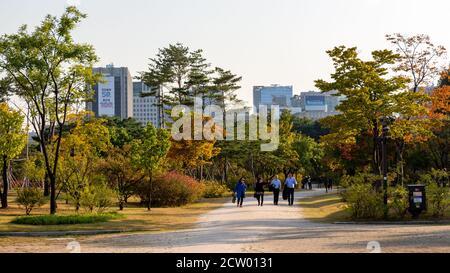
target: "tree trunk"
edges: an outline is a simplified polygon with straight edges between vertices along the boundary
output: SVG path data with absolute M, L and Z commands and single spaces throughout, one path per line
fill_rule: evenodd
M 56 214 L 57 205 L 56 204 L 56 177 L 53 175 L 49 175 L 50 181 L 50 214 Z
M 8 178 L 7 173 L 8 175 L 8 161 L 6 156 L 4 156 L 3 159 L 2 177 L 3 183 L 3 192 L 1 192 L 1 207 L 2 209 L 6 209 L 8 206 L 8 193 L 9 187 Z
M 381 155 L 380 150 L 379 140 L 378 123 L 375 119 L 373 122 L 373 161 L 372 159 L 373 166 L 373 170 L 374 174 L 382 175 L 380 174 L 382 174 L 380 162 Z
M 50 195 L 50 188 L 48 176 L 49 175 L 45 174 L 44 183 L 44 196 L 47 197 Z
M 152 200 L 153 184 L 152 174 L 151 171 L 149 175 L 150 183 L 150 190 L 148 204 L 147 209 L 148 207 L 148 211 L 151 211 L 152 205 Z

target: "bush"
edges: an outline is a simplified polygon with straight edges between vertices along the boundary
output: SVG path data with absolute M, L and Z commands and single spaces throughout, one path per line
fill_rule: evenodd
M 342 176 L 338 184 L 342 187 L 341 188 L 339 192 L 344 201 L 347 201 L 347 189 L 354 185 L 360 185 L 364 184 L 366 185 L 370 185 L 373 187 L 377 186 L 377 182 L 378 184 L 381 180 L 381 177 L 370 173 L 358 173 L 354 176 L 346 175 Z
M 31 211 L 36 207 L 40 207 L 41 206 L 45 203 L 45 199 L 40 189 L 36 188 L 18 188 L 16 189 L 17 195 L 17 201 L 19 205 L 25 208 L 26 215 L 30 215 Z
M 404 218 L 406 215 L 408 211 L 409 205 L 409 193 L 407 189 L 402 186 L 397 186 L 395 187 L 391 187 L 388 189 L 389 207 L 394 212 L 396 217 L 400 218 Z
M 223 197 L 229 194 L 230 192 L 228 186 L 219 183 L 215 181 L 203 181 L 202 183 L 204 186 L 203 198 L 218 198 Z
M 30 216 L 18 217 L 12 221 L 13 224 L 28 225 L 59 225 L 82 224 L 88 224 L 93 223 L 104 222 L 121 217 L 122 216 L 116 213 L 109 213 L 105 214 L 96 214 L 74 215 L 50 215 L 34 216 Z
M 170 207 L 186 205 L 186 204 L 197 201 L 203 194 L 205 186 L 201 183 L 190 177 L 176 172 L 170 172 L 154 178 L 152 183 L 145 181 L 141 182 L 137 188 L 137 193 L 141 199 L 141 203 L 147 204 L 147 207 L 150 208 L 150 200 L 152 206 L 161 207 Z
M 345 196 L 353 217 L 355 219 L 372 219 L 379 218 L 383 213 L 383 207 L 384 209 L 382 194 L 378 193 L 373 189 L 372 185 L 366 184 L 355 184 L 347 188 Z
M 112 199 L 114 194 L 109 188 L 104 185 L 100 184 L 101 185 L 92 185 L 88 186 L 81 192 L 80 199 L 80 205 L 87 211 L 91 213 L 96 209 L 100 213 L 104 212 L 108 207 L 112 206 Z
M 430 211 L 433 217 L 437 217 L 439 218 L 444 216 L 445 212 L 450 205 L 450 199 L 449 188 L 447 187 L 438 186 L 436 183 L 432 183 L 428 185 L 427 190 L 428 208 Z

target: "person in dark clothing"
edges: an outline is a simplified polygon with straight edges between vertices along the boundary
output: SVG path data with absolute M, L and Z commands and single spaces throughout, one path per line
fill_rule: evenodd
M 244 200 L 247 187 L 245 183 L 245 179 L 243 178 L 241 178 L 238 182 L 235 187 L 234 192 L 236 196 L 237 203 L 237 207 L 242 207 L 243 205 L 243 200 Z
M 310 190 L 312 190 L 312 180 L 310 176 L 308 176 L 307 181 L 309 191 Z
M 264 186 L 265 184 L 262 178 L 258 178 L 256 183 L 255 186 L 255 196 L 258 201 L 258 206 L 263 206 L 264 200 L 264 192 L 265 194 Z

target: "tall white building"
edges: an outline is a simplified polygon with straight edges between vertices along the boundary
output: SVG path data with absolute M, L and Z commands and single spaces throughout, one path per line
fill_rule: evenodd
M 144 97 L 140 95 L 150 91 L 150 88 L 142 82 L 133 82 L 133 118 L 140 122 L 142 125 L 146 126 L 150 122 L 157 128 L 161 127 L 160 126 L 158 110 L 158 102 L 155 96 L 146 96 Z

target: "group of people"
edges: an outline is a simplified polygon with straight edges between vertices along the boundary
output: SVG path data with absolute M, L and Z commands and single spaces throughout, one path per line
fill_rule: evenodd
M 318 188 L 326 187 L 325 188 L 327 193 L 333 190 L 333 181 L 331 178 L 323 177 L 319 177 L 315 179 Z M 302 189 L 311 190 L 313 189 L 311 176 L 305 176 L 302 181 Z
M 277 175 L 270 183 L 265 182 L 261 177 L 257 177 L 254 187 L 255 192 L 254 196 L 258 202 L 258 206 L 263 206 L 264 204 L 265 186 L 268 185 L 269 189 L 273 194 L 274 199 L 273 203 L 277 206 L 279 202 L 279 198 L 282 187 L 282 183 Z M 292 173 L 284 180 L 283 196 L 288 202 L 289 206 L 293 206 L 294 202 L 294 197 L 295 189 L 298 183 Z M 242 177 L 238 182 L 235 187 L 234 192 L 234 196 L 237 202 L 237 207 L 242 207 L 244 199 L 246 196 L 247 186 L 245 182 L 245 178 Z

